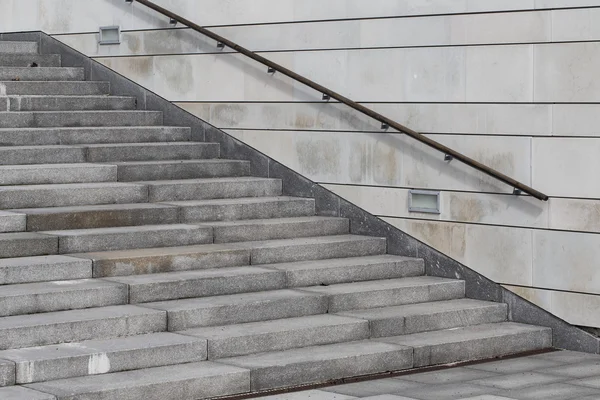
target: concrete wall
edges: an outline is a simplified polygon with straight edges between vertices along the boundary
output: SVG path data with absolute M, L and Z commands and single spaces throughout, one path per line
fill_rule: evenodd
M 342 93 L 552 196 L 548 203 L 510 195 L 512 189 L 455 162 L 445 163 L 442 156 L 404 136 L 381 131 L 378 125 L 338 105 L 322 102 L 321 95 L 278 75 L 267 75 L 265 68 L 228 51 L 218 51 L 214 43 L 186 29 L 171 28 L 166 20 L 139 5 L 128 5 L 122 0 L 0 0 L 0 31 L 43 30 L 203 118 L 389 222 L 572 323 L 600 328 L 600 178 L 600 77 L 600 0 L 297 0 L 156 0 L 165 6 Z M 408 213 L 408 189 L 441 190 L 441 215 Z M 120 25 L 124 31 L 121 45 L 99 47 L 96 30 L 104 25 Z

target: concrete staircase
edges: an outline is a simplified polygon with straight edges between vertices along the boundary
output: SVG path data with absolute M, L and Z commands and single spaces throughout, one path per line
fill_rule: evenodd
M 189 128 L 162 126 L 162 112 L 136 110 L 136 98 L 110 96 L 108 83 L 83 81 L 83 69 L 61 67 L 59 55 L 38 55 L 36 43 L 0 41 L 0 210 L 0 320 L 0 385 L 1 399 L 161 399 L 192 400 L 323 382 L 335 379 L 513 354 L 552 347 L 551 329 L 507 322 L 507 305 L 465 299 L 465 282 L 424 275 L 424 261 L 386 254 L 386 239 L 350 235 L 347 219 L 316 216 L 314 199 L 283 197 L 281 180 L 251 177 L 249 162 L 219 159 L 219 144 L 191 142 Z

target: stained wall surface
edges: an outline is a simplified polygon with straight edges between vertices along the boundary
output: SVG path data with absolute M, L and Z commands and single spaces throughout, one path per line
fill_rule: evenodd
M 0 32 L 43 30 L 239 138 L 385 220 L 572 323 L 600 328 L 600 139 L 600 0 L 155 0 L 162 5 L 339 92 L 551 196 L 549 203 L 511 195 L 513 189 L 456 162 L 445 162 L 443 156 L 395 132 L 381 130 L 379 125 L 337 104 L 322 101 L 321 95 L 277 74 L 269 75 L 264 68 L 186 29 L 171 26 L 166 19 L 139 5 L 118 0 L 0 0 Z M 440 215 L 408 212 L 409 189 L 441 191 Z M 99 46 L 97 28 L 118 24 L 122 30 L 121 45 Z

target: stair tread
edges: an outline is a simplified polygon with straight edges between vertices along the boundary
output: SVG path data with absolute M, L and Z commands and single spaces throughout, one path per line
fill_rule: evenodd
M 264 225 L 290 224 L 308 222 L 324 222 L 345 220 L 344 218 L 336 217 L 312 216 L 305 216 L 303 217 L 287 217 L 263 219 L 244 220 L 226 221 L 205 221 L 198 224 L 203 225 L 207 225 L 217 227 L 249 226 Z
M 327 286 L 316 286 L 300 289 L 312 292 L 326 294 L 346 294 L 387 290 L 397 288 L 406 288 L 418 286 L 443 285 L 451 283 L 462 282 L 457 280 L 430 276 L 419 276 L 415 277 L 410 277 L 394 279 L 347 283 L 338 284 Z
M 487 324 L 455 328 L 400 336 L 374 339 L 373 340 L 389 343 L 399 344 L 407 346 L 416 347 L 439 345 L 444 345 L 469 341 L 479 339 L 493 337 L 500 337 L 522 333 L 533 332 L 549 332 L 550 328 L 543 327 L 511 322 L 501 322 L 499 323 Z
M 187 230 L 196 230 L 206 228 L 198 225 L 184 224 L 165 224 L 161 225 L 145 225 L 120 227 L 98 228 L 82 229 L 47 231 L 42 232 L 43 234 L 61 236 L 79 236 L 106 235 L 124 233 L 129 233 L 161 231 L 180 229 Z
M 126 210 L 143 210 L 166 209 L 171 209 L 176 207 L 173 205 L 157 203 L 132 203 L 130 204 L 114 204 L 94 205 L 72 206 L 59 207 L 33 208 L 15 209 L 9 211 L 30 215 L 56 214 L 69 213 L 91 212 L 95 211 Z
M 275 178 L 266 178 L 247 176 L 245 177 L 230 177 L 208 178 L 184 179 L 167 180 L 147 181 L 143 181 L 135 182 L 133 183 L 145 184 L 153 186 L 167 185 L 190 184 L 213 183 L 243 182 L 252 182 L 275 181 L 279 180 Z M 161 201 L 159 202 L 163 203 L 166 201 Z
M 249 389 L 249 370 L 207 361 L 202 362 L 144 369 L 100 375 L 72 378 L 27 385 L 30 388 L 58 396 L 82 396 L 87 393 L 106 393 L 107 398 L 143 398 L 147 400 L 205 398 L 231 394 L 247 393 Z
M 498 303 L 465 298 L 449 300 L 393 306 L 361 310 L 344 311 L 336 314 L 340 315 L 358 318 L 363 318 L 371 320 L 376 320 L 385 319 L 393 317 L 434 314 L 450 311 L 457 311 L 478 308 L 501 307 L 505 307 L 505 303 Z
M 28 327 L 34 326 L 70 323 L 74 321 L 86 321 L 112 319 L 133 316 L 165 314 L 159 310 L 139 307 L 134 305 L 118 305 L 116 306 L 98 307 L 91 309 L 81 309 L 77 310 L 57 311 L 37 314 L 10 316 L 0 318 L 0 330 Z
M 259 203 L 273 203 L 300 200 L 313 200 L 308 198 L 285 196 L 272 196 L 268 197 L 237 198 L 212 199 L 202 200 L 165 201 L 161 201 L 160 204 L 166 204 L 183 207 L 186 206 L 220 205 L 254 204 Z
M 122 287 L 122 285 L 116 282 L 111 282 L 106 280 L 96 279 L 83 279 L 81 280 L 57 281 L 8 285 L 0 286 L 0 298 L 5 297 L 29 295 L 40 295 L 52 293 L 64 293 L 82 291 L 95 290 L 110 289 Z
M 385 254 L 380 255 L 358 257 L 341 258 L 322 260 L 315 260 L 261 265 L 264 268 L 274 268 L 289 271 L 314 270 L 320 270 L 328 268 L 334 268 L 358 265 L 371 264 L 377 264 L 387 262 L 402 262 L 406 261 L 421 260 L 417 258 Z
M 250 277 L 256 274 L 263 275 L 266 273 L 276 274 L 278 272 L 273 270 L 252 266 L 245 266 L 241 267 L 235 267 L 217 268 L 200 270 L 182 271 L 165 273 L 151 274 L 118 277 L 104 278 L 108 281 L 116 282 L 131 285 L 140 285 L 162 283 L 184 282 L 189 280 L 229 278 L 234 277 Z
M 50 184 L 32 185 L 10 186 L 0 186 L 0 192 L 5 191 L 19 191 L 65 189 L 76 189 L 99 188 L 106 188 L 104 187 L 112 188 L 135 187 L 144 187 L 140 183 L 126 182 L 99 182 L 95 183 L 85 183 L 63 184 Z
M 7 387 L 0 388 L 0 397 L 4 400 L 21 400 L 25 399 L 30 400 L 56 400 L 56 397 L 50 394 L 37 391 L 21 386 L 11 386 Z
M 189 160 L 183 159 L 181 160 L 176 159 L 172 160 L 159 160 L 137 161 L 108 161 L 104 163 L 107 164 L 120 166 L 153 165 L 162 165 L 185 164 L 246 164 L 250 162 L 246 161 L 237 160 L 229 159 L 195 159 Z
M 343 324 L 358 325 L 363 325 L 368 324 L 367 321 L 359 319 L 327 314 L 290 318 L 228 325 L 220 326 L 193 328 L 188 330 L 176 332 L 181 334 L 194 336 L 206 339 L 217 339 L 238 338 L 248 336 L 297 330 L 310 330 L 316 327 L 334 326 Z M 298 346 L 302 346 L 302 343 L 297 343 Z
M 180 146 L 184 147 L 195 146 L 211 146 L 218 145 L 217 143 L 207 142 L 201 142 L 179 141 L 175 141 L 171 142 L 146 142 L 124 143 L 118 143 L 96 144 L 88 144 L 84 147 L 95 148 L 109 148 L 132 147 L 175 147 Z M 234 161 L 241 161 L 239 160 L 231 160 Z
M 62 169 L 66 170 L 73 169 L 105 169 L 111 165 L 96 163 L 68 163 L 66 164 L 37 164 L 15 165 L 0 165 L 0 171 L 13 170 L 35 170 L 58 169 Z
M 0 351 L 0 359 L 5 359 L 10 361 L 19 362 L 50 360 L 85 355 L 104 354 L 108 355 L 117 352 L 156 347 L 162 347 L 176 344 L 193 343 L 202 342 L 201 338 L 165 332 L 157 332 L 148 334 L 108 339 L 89 340 L 76 343 L 60 344 Z

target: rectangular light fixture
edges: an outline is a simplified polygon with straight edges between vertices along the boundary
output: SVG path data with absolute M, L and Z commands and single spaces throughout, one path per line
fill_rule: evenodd
M 99 44 L 101 45 L 120 44 L 120 36 L 121 38 L 120 26 L 107 26 L 105 27 L 100 27 L 99 32 Z
M 440 192 L 438 191 L 414 190 L 410 190 L 409 195 L 409 212 L 415 212 L 436 214 L 440 214 Z

